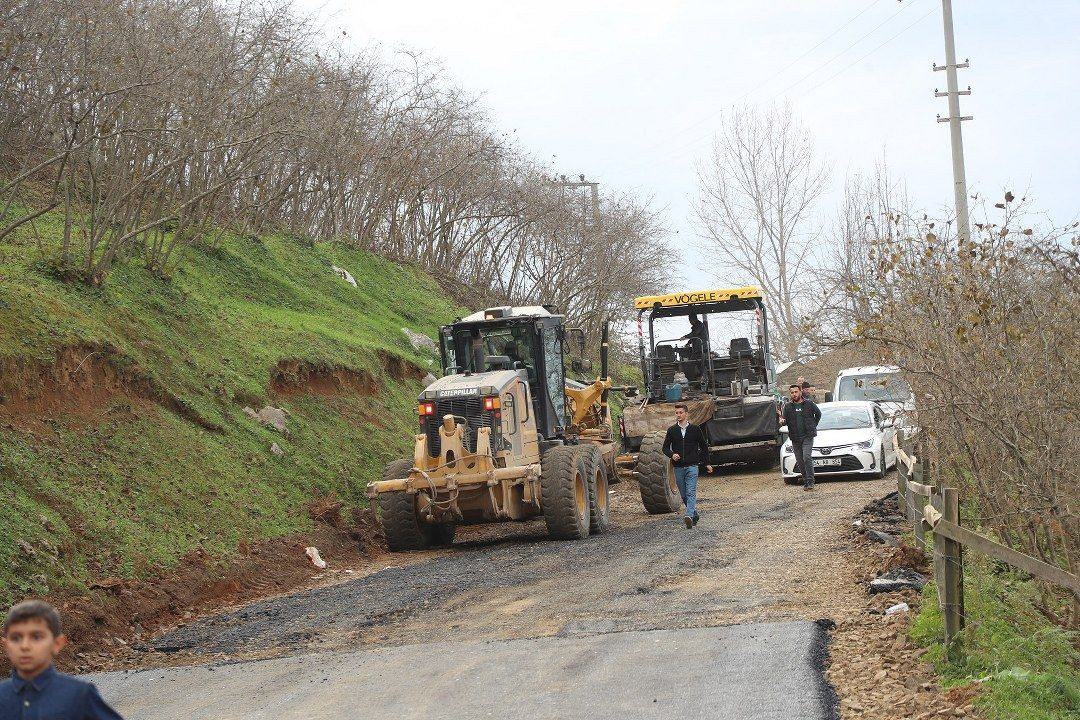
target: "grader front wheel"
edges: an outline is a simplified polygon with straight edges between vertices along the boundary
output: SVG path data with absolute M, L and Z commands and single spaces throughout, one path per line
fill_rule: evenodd
M 588 480 L 584 463 L 576 448 L 561 446 L 550 450 L 542 457 L 541 488 L 541 500 L 545 521 L 552 538 L 563 540 L 585 539 L 589 534 L 590 524 Z
M 643 437 L 638 458 L 638 478 L 643 505 L 648 513 L 657 514 L 679 512 L 681 505 L 681 498 L 675 480 L 673 467 L 671 461 L 663 452 L 663 433 L 651 433 Z
M 446 546 L 452 544 L 456 527 L 452 524 L 423 522 L 418 516 L 416 504 L 416 495 L 401 491 L 383 493 L 380 497 L 383 525 L 388 547 L 392 551 L 422 550 L 432 546 Z M 408 460 L 397 460 L 388 464 L 383 474 L 383 480 L 399 479 L 407 476 L 412 468 L 412 462 Z

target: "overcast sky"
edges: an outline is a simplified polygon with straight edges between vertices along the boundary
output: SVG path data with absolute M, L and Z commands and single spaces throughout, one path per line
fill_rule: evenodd
M 550 0 L 525 4 L 506 0 L 296 0 L 297 9 L 319 15 L 329 31 L 345 30 L 357 46 L 377 46 L 389 56 L 398 48 L 418 49 L 441 61 L 453 82 L 482 97 L 497 129 L 514 132 L 522 148 L 566 175 L 584 174 L 608 189 L 650 196 L 664 212 L 673 239 L 687 250 L 679 264 L 678 290 L 710 285 L 714 266 L 694 248 L 698 243 L 690 207 L 697 190 L 695 163 L 708 154 L 712 135 L 725 111 L 738 104 L 762 106 L 788 101 L 814 136 L 821 155 L 833 167 L 830 193 L 817 208 L 821 218 L 831 217 L 846 173 L 869 169 L 883 157 L 923 209 L 941 214 L 953 203 L 948 125 L 935 123 L 936 114 L 947 115 L 946 99 L 932 97 L 935 87 L 945 88 L 944 72 L 932 72 L 931 64 L 944 63 L 941 0 Z M 997 199 L 1006 188 L 1037 199 L 1037 206 L 1059 224 L 1078 219 L 1080 177 L 1080 0 L 953 0 L 958 58 L 970 57 L 971 68 L 960 72 L 961 87 L 972 86 L 973 95 L 961 98 L 963 114 L 976 117 L 963 125 L 969 190 Z

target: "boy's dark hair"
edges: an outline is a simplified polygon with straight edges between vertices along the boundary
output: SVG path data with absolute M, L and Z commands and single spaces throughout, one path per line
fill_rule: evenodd
M 812 385 L 812 384 L 808 382 L 804 382 L 801 387 L 803 389 L 808 389 L 813 386 Z
M 801 387 L 797 384 L 791 384 L 790 386 L 789 384 L 789 389 L 795 388 L 797 389 L 801 389 Z
M 15 624 L 34 619 L 39 619 L 45 622 L 54 636 L 57 637 L 62 634 L 61 618 L 58 612 L 51 604 L 38 600 L 28 600 L 15 605 L 8 611 L 3 624 L 3 635 L 7 635 L 9 627 Z
M 679 409 L 688 410 L 686 404 L 682 403 L 677 403 L 675 404 L 674 405 L 674 409 Z

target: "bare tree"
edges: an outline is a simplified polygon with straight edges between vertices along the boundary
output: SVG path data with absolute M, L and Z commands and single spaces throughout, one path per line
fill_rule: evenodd
M 392 65 L 330 45 L 285 3 L 230 4 L 217 0 L 22 0 L 0 12 L 0 238 L 30 228 L 37 235 L 37 219 L 55 212 L 63 222 L 62 239 L 46 251 L 59 275 L 97 285 L 105 282 L 114 263 L 141 260 L 150 273 L 168 275 L 192 245 L 217 243 L 228 233 L 287 232 L 307 242 L 343 242 L 421 265 L 463 289 L 462 302 L 559 302 L 575 318 L 599 317 L 630 306 L 628 292 L 657 290 L 667 272 L 654 258 L 665 251 L 657 218 L 645 202 L 605 194 L 587 233 L 571 198 L 556 192 L 533 160 L 492 128 L 477 100 L 448 81 L 439 65 L 407 51 Z M 608 262 L 605 253 L 621 247 L 617 263 Z
M 717 278 L 733 284 L 753 283 L 763 287 L 775 337 L 774 345 L 786 359 L 793 360 L 804 355 L 807 326 L 821 308 L 820 284 L 811 272 L 816 232 L 810 228 L 812 207 L 823 191 L 829 171 L 816 158 L 810 134 L 800 126 L 789 107 L 761 112 L 744 108 L 728 116 L 714 141 L 711 157 L 698 168 L 699 190 L 695 211 L 706 248 L 720 265 Z

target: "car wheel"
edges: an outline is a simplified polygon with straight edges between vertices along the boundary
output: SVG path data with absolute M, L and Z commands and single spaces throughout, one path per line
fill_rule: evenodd
M 880 479 L 885 477 L 887 470 L 885 463 L 885 459 L 884 448 L 882 448 L 879 455 L 878 462 L 878 469 L 874 476 L 876 478 Z

